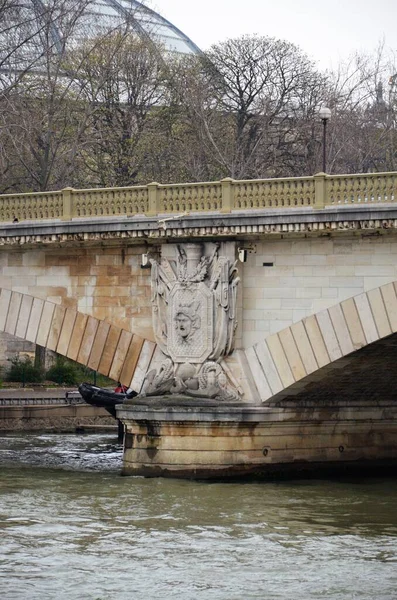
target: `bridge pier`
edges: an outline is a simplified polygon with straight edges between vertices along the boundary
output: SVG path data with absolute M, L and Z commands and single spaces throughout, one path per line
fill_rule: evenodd
M 306 406 L 261 406 L 230 404 L 216 404 L 209 400 L 164 397 L 133 399 L 117 407 L 117 416 L 125 424 L 123 474 L 150 477 L 171 477 L 193 479 L 231 479 L 239 477 L 272 478 L 287 476 L 305 477 L 314 474 L 352 471 L 359 472 L 384 467 L 397 472 L 397 413 L 395 405 L 389 402 L 358 402 L 355 406 L 345 403 L 322 405 L 308 402 Z

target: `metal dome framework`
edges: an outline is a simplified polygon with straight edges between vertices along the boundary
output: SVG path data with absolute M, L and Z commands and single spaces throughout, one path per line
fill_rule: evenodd
M 111 31 L 128 28 L 141 38 L 172 54 L 187 55 L 202 53 L 197 45 L 173 24 L 156 12 L 137 0 L 86 0 L 80 3 L 76 0 L 70 0 L 70 13 L 78 14 L 73 30 L 66 43 L 69 47 L 85 39 Z M 0 71 L 9 73 L 26 70 L 26 65 L 36 63 L 40 45 L 50 44 L 56 52 L 61 53 L 65 50 L 65 32 L 70 24 L 66 26 L 68 11 L 68 0 L 61 2 L 54 0 L 22 0 L 4 30 L 8 33 L 0 42 Z M 18 49 L 15 53 L 4 60 L 13 42 Z M 18 37 L 28 40 L 22 44 L 18 44 Z M 44 43 L 44 31 L 48 37 Z
M 94 0 L 93 5 L 94 10 L 92 14 L 104 14 L 108 18 L 116 20 L 120 18 L 131 21 L 131 25 L 140 36 L 144 37 L 148 37 L 153 40 L 158 40 L 169 51 L 183 54 L 200 53 L 200 49 L 182 32 L 175 26 L 159 14 L 135 0 Z

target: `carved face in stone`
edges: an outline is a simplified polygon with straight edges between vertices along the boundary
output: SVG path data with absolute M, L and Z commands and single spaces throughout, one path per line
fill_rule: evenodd
M 195 332 L 200 327 L 199 302 L 191 303 L 185 305 L 181 304 L 177 311 L 174 319 L 176 332 L 181 342 L 188 342 L 193 337 Z
M 184 313 L 178 312 L 175 319 L 176 325 L 176 329 L 177 333 L 181 338 L 185 340 L 189 337 L 192 332 L 192 322 L 190 318 Z

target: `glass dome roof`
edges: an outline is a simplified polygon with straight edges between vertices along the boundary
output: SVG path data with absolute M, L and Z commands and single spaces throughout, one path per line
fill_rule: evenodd
M 87 7 L 87 16 L 90 15 L 93 19 L 91 26 L 95 25 L 99 28 L 106 28 L 121 25 L 128 22 L 132 29 L 142 37 L 147 37 L 162 44 L 166 50 L 183 54 L 200 53 L 199 49 L 187 36 L 171 23 L 157 13 L 141 3 L 135 0 L 93 0 Z
M 182 54 L 197 54 L 201 51 L 187 36 L 171 23 L 153 10 L 135 0 L 21 0 L 17 3 L 13 3 L 13 9 L 0 18 L 3 22 L 0 26 L 0 73 L 25 70 L 27 65 L 37 65 L 37 59 L 48 44 L 59 51 L 76 43 L 87 38 L 120 28 L 129 28 L 142 38 L 147 39 L 159 44 L 168 52 Z M 16 48 L 15 52 L 9 49 Z

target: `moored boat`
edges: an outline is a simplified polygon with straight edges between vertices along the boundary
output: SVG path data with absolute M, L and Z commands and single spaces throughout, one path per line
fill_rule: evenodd
M 85 402 L 91 405 L 104 408 L 116 419 L 116 406 L 123 403 L 126 398 L 133 398 L 137 393 L 133 391 L 125 393 L 117 392 L 96 386 L 85 382 L 81 384 L 78 389 Z

